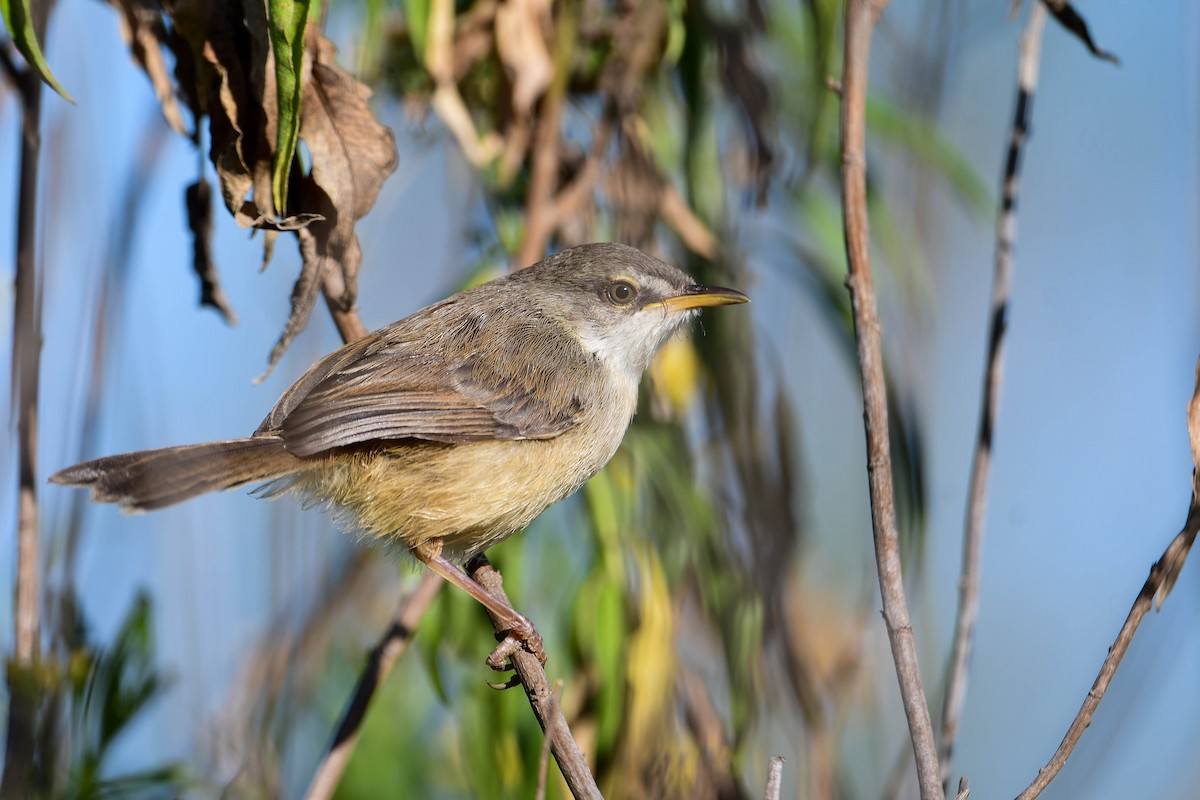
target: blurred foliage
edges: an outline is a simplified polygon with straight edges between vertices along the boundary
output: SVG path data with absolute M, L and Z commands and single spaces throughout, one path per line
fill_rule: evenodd
M 802 279 L 850 362 L 854 354 L 837 199 L 837 102 L 826 83 L 838 60 L 838 3 L 568 2 L 449 2 L 414 0 L 394 14 L 368 3 L 370 26 L 361 29 L 360 68 L 368 82 L 389 88 L 418 120 L 431 111 L 474 168 L 483 188 L 489 226 L 473 232 L 481 263 L 529 264 L 550 249 L 610 238 L 662 253 L 706 282 L 749 284 L 737 231 L 740 221 L 770 207 L 797 218 L 792 246 Z M 739 797 L 757 794 L 749 741 L 765 704 L 792 703 L 825 763 L 808 765 L 827 795 L 840 769 L 827 739 L 855 666 L 818 664 L 787 622 L 804 534 L 796 409 L 765 360 L 747 356 L 760 350 L 748 314 L 705 317 L 705 338 L 672 342 L 652 370 L 643 406 L 618 455 L 571 506 L 570 547 L 587 551 L 578 573 L 521 556 L 540 533 L 508 541 L 494 555 L 509 582 L 571 573 L 573 598 L 557 616 L 517 588 L 514 602 L 531 612 L 551 647 L 550 675 L 563 677 L 569 719 L 607 795 L 617 797 Z M 521 703 L 487 689 L 469 661 L 488 630 L 468 600 L 444 595 L 421 629 L 425 664 L 460 733 L 455 755 L 412 763 L 395 790 L 425 784 L 450 760 L 461 758 L 472 796 L 525 797 L 536 791 L 539 732 Z M 982 217 L 989 209 L 988 192 L 971 168 L 928 119 L 912 117 L 875 98 L 870 113 L 882 145 L 933 170 L 966 208 Z M 920 555 L 924 501 L 921 425 L 900 385 L 891 400 L 898 489 L 910 559 Z M 927 279 L 909 242 L 884 236 L 885 263 L 906 266 L 896 277 L 918 287 Z M 351 789 L 376 763 L 360 755 L 352 764 L 341 797 L 371 796 Z M 872 186 L 872 207 L 881 231 L 900 228 Z M 849 608 L 843 636 L 851 642 L 863 623 Z M 389 717 L 408 719 L 413 707 L 398 700 Z M 842 657 L 852 658 L 858 644 L 843 643 Z
M 108 647 L 72 654 L 71 763 L 64 795 L 75 798 L 130 797 L 173 797 L 183 788 L 183 774 L 180 766 L 172 764 L 111 776 L 106 767 L 115 741 L 165 688 L 166 683 L 156 664 L 152 608 L 150 597 L 143 592 L 137 595 Z
M 101 646 L 92 641 L 69 593 L 58 598 L 62 621 L 71 620 L 71 625 L 62 627 L 56 650 L 19 676 L 13 672 L 22 668 L 10 662 L 10 687 L 28 693 L 36 712 L 33 735 L 33 768 L 22 796 L 34 798 L 175 798 L 188 784 L 182 764 L 169 763 L 132 770 L 114 768 L 114 752 L 121 741 L 168 685 L 158 666 L 153 630 L 153 605 L 147 593 L 137 594 L 108 645 Z
M 435 133 L 452 139 L 475 172 L 487 214 L 474 216 L 475 273 L 534 262 L 553 249 L 595 240 L 622 240 L 682 265 L 703 282 L 752 287 L 742 228 L 769 212 L 782 221 L 796 277 L 850 364 L 853 354 L 838 199 L 837 98 L 828 81 L 840 61 L 837 0 L 621 0 L 406 0 L 333 3 L 329 12 L 355 20 L 359 78 L 403 102 L 414 121 L 436 116 Z M 820 641 L 799 636 L 797 618 L 812 597 L 801 576 L 807 536 L 798 410 L 749 314 L 727 313 L 704 318 L 705 336 L 672 342 L 652 370 L 637 418 L 613 462 L 558 513 L 561 537 L 546 528 L 508 541 L 493 556 L 517 608 L 527 611 L 546 638 L 551 679 L 562 679 L 562 707 L 607 796 L 623 798 L 736 798 L 758 796 L 766 759 L 753 740 L 765 711 L 795 719 L 808 796 L 831 797 L 848 791 L 836 733 L 854 703 L 865 628 L 860 608 L 828 609 Z M 249 19 L 183 4 L 114 3 L 172 126 L 198 141 L 201 118 L 212 121 L 212 157 L 226 204 L 241 224 L 296 232 L 306 259 L 281 347 L 303 326 L 322 283 L 311 270 L 322 248 L 342 248 L 342 293 L 323 287 L 335 310 L 352 304 L 359 257 L 352 222 L 366 212 L 393 163 L 390 138 L 365 107 L 365 90 L 332 62 L 332 45 L 310 25 L 308 57 L 275 64 L 303 84 L 318 65 L 372 141 L 370 165 L 347 163 L 330 183 L 319 152 L 308 168 L 291 158 L 287 131 L 276 129 L 282 158 L 273 158 L 272 125 L 295 126 L 310 149 L 316 135 L 294 116 L 307 85 L 277 103 L 259 82 L 267 54 Z M 520 693 L 489 689 L 478 665 L 492 632 L 476 603 L 459 592 L 443 592 L 418 629 L 419 659 L 410 654 L 374 704 L 338 797 L 532 797 L 544 780 L 549 798 L 567 794 L 554 767 L 541 775 L 542 736 Z M 140 599 L 108 649 L 72 658 L 69 792 L 82 797 L 118 792 L 168 792 L 180 783 L 174 766 L 115 778 L 104 772 L 109 746 L 162 688 L 154 666 L 148 601 Z M 312 763 L 296 763 L 296 741 L 331 729 L 361 661 L 355 653 L 285 700 L 313 703 L 310 715 L 280 712 L 279 663 L 236 701 L 256 705 L 237 717 L 253 729 L 236 792 L 269 795 L 304 782 Z M 868 113 L 881 147 L 934 172 L 962 207 L 987 213 L 989 192 L 932 121 L 874 97 Z M 920 559 L 924 519 L 923 428 L 904 384 L 888 381 L 897 487 L 909 560 Z M 870 187 L 871 210 L 882 264 L 900 299 L 918 311 L 928 282 L 920 252 L 876 185 Z M 314 234 L 297 180 L 317 194 L 329 190 L 344 222 Z M 340 191 L 370 171 L 371 189 L 356 199 Z M 275 38 L 293 46 L 306 37 L 299 21 Z M 309 5 L 272 0 L 273 23 L 289 8 Z M 282 164 L 292 165 L 286 219 Z M 160 48 L 176 59 L 173 77 L 163 64 Z M 184 125 L 177 100 L 195 117 Z

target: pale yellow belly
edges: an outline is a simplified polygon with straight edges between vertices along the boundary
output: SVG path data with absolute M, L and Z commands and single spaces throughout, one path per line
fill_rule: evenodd
M 334 505 L 346 523 L 372 536 L 396 540 L 411 548 L 424 543 L 440 542 L 445 556 L 462 561 L 529 524 L 544 508 L 574 492 L 610 459 L 623 436 L 627 415 L 617 431 L 613 424 L 589 437 L 585 428 L 576 428 L 550 440 L 492 440 L 453 445 L 410 441 L 390 446 L 314 458 L 314 468 L 294 475 L 288 487 L 318 502 Z

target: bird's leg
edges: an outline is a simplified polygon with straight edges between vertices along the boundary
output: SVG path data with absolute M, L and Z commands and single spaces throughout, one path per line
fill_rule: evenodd
M 468 593 L 485 607 L 508 633 L 487 659 L 488 666 L 497 671 L 505 671 L 508 658 L 523 645 L 544 664 L 547 660 L 541 636 L 530 621 L 505 602 L 495 597 L 457 565 L 441 556 L 441 542 L 426 542 L 412 548 L 413 555 L 446 580 Z

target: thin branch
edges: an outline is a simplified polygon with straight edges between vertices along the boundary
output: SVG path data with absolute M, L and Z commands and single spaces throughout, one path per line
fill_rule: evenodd
M 1016 202 L 1022 154 L 1028 135 L 1031 106 L 1037 82 L 1046 11 L 1042 3 L 1035 3 L 1021 38 L 1016 100 L 1002 179 L 990 314 L 990 329 L 978 427 L 967 500 L 957 614 L 948 676 L 943 701 L 939 755 L 943 788 L 948 790 L 953 752 L 967 691 L 969 666 L 979 608 L 979 577 L 994 429 L 1002 379 L 1004 348 L 1017 226 Z
M 22 116 L 16 238 L 12 370 L 12 389 L 17 416 L 18 482 L 17 563 L 14 621 L 15 630 L 14 665 L 8 672 L 9 708 L 5 766 L 0 791 L 4 797 L 22 795 L 31 788 L 28 781 L 32 763 L 36 698 L 32 684 L 27 680 L 37 658 L 40 622 L 38 516 L 36 487 L 37 415 L 41 347 L 41 300 L 36 255 L 38 197 L 37 184 L 41 145 L 40 132 L 42 81 L 35 71 L 28 67 L 20 73 L 17 85 L 22 101 Z
M 707 260 L 714 261 L 719 257 L 720 247 L 718 239 L 688 205 L 682 196 L 674 186 L 668 183 L 664 186 L 661 199 L 660 212 L 663 219 L 677 234 L 689 250 Z
M 868 478 L 876 555 L 884 618 L 892 652 L 916 762 L 922 800 L 940 800 L 943 796 L 935 740 L 920 673 L 904 590 L 900 558 L 887 419 L 887 397 L 881 346 L 881 334 L 870 262 L 866 193 L 865 116 L 870 46 L 874 26 L 888 0 L 849 0 L 846 5 L 842 111 L 842 181 L 844 225 L 849 274 L 846 282 L 851 296 L 864 404 Z
M 528 698 L 535 715 L 549 742 L 551 751 L 572 794 L 578 800 L 601 800 L 602 796 L 588 765 L 573 736 L 548 682 L 541 662 L 537 657 L 523 649 L 518 649 L 511 657 L 514 670 Z M 504 590 L 501 577 L 484 556 L 478 556 L 467 565 L 467 572 L 495 597 L 511 605 Z M 496 633 L 504 633 L 504 625 L 496 624 Z
M 1057 750 L 1030 785 L 1019 795 L 1018 800 L 1034 800 L 1060 772 L 1083 733 L 1089 725 L 1115 674 L 1139 625 L 1151 607 L 1160 607 L 1173 587 L 1200 529 L 1200 362 L 1198 362 L 1195 389 L 1188 409 L 1188 427 L 1194 467 L 1192 494 L 1188 515 L 1183 528 L 1168 546 L 1158 561 L 1152 566 L 1148 577 L 1134 602 L 1125 622 L 1109 651 L 1092 686 Z
M 394 618 L 382 637 L 372 650 L 327 751 L 318 765 L 306 796 L 307 800 L 326 800 L 333 795 L 356 744 L 370 701 L 410 642 L 416 627 L 444 582 L 440 577 L 432 573 L 426 573 L 417 588 L 402 601 Z
M 343 309 L 340 301 L 336 299 L 337 295 L 332 293 L 327 282 L 323 290 L 326 301 L 327 307 L 343 341 L 348 343 L 366 336 L 369 332 L 361 320 L 357 308 Z

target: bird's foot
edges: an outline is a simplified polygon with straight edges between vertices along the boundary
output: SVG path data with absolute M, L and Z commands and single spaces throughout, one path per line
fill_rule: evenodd
M 506 671 L 511 668 L 511 656 L 523 648 L 538 658 L 543 666 L 547 660 L 542 637 L 530 621 L 523 616 L 517 615 L 512 624 L 505 632 L 504 637 L 488 657 L 486 663 L 492 669 L 498 671 Z

